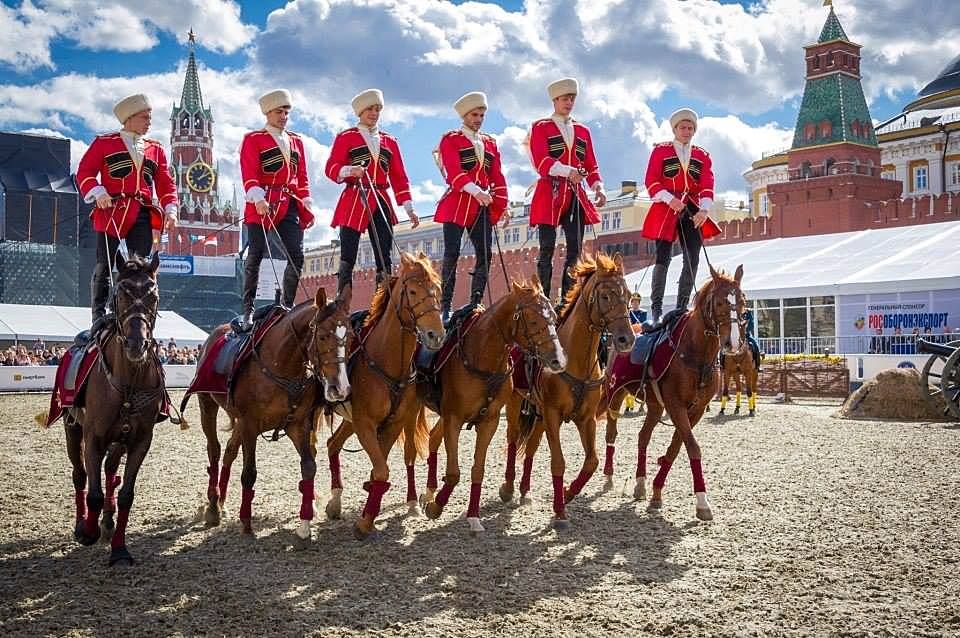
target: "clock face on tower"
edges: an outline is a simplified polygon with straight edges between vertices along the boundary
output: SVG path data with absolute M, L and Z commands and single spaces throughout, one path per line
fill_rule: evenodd
M 198 161 L 188 167 L 186 174 L 187 183 L 192 190 L 196 192 L 207 192 L 211 190 L 214 182 L 214 173 L 212 168 L 208 165 L 202 162 Z

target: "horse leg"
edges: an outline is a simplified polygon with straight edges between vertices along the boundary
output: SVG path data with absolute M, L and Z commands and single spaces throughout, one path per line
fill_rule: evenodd
M 736 388 L 736 398 L 734 414 L 739 414 L 740 412 L 742 391 L 741 376 L 741 371 L 738 366 L 733 376 L 734 376 Z
M 657 401 L 651 401 L 648 396 L 647 407 L 647 414 L 638 437 L 638 444 L 637 465 L 633 495 L 635 500 L 643 500 L 646 496 L 646 489 L 645 485 L 646 475 L 646 465 L 647 449 L 655 427 L 663 413 L 663 406 Z
M 607 412 L 606 431 L 605 438 L 606 446 L 603 473 L 606 478 L 603 488 L 604 493 L 610 491 L 613 487 L 614 462 L 615 452 L 615 444 L 618 433 L 617 427 L 619 416 L 619 411 L 623 400 L 628 392 L 625 388 L 621 388 L 612 396 Z
M 105 449 L 102 439 L 89 433 L 95 430 L 97 424 L 91 424 L 83 443 L 83 460 L 87 475 L 86 517 L 77 541 L 84 545 L 92 545 L 99 540 L 101 533 L 99 521 L 104 502 L 101 473 Z
M 502 502 L 507 503 L 512 502 L 514 491 L 514 484 L 516 472 L 517 444 L 519 429 L 521 402 L 517 393 L 511 393 L 505 405 L 507 420 L 507 442 L 506 465 L 504 481 L 499 490 L 499 495 Z
M 153 427 L 151 425 L 142 429 L 143 435 L 127 450 L 127 463 L 117 501 L 117 519 L 116 526 L 111 539 L 111 553 L 109 561 L 110 566 L 118 564 L 132 565 L 134 561 L 125 544 L 125 532 L 134 497 L 135 484 L 142 464 L 151 446 L 153 435 Z
M 379 512 L 383 496 L 390 486 L 389 480 L 389 469 L 376 432 L 376 425 L 368 420 L 353 423 L 355 432 L 363 448 L 367 453 L 372 465 L 371 479 L 365 483 L 363 487 L 368 494 L 361 516 L 354 527 L 354 535 L 359 540 L 366 538 L 374 529 L 374 523 Z
M 221 492 L 220 488 L 221 472 L 220 464 L 221 456 L 221 447 L 217 433 L 217 418 L 219 407 L 215 400 L 208 395 L 201 393 L 197 395 L 200 408 L 202 429 L 206 440 L 206 449 L 209 463 L 207 468 L 208 478 L 207 504 L 204 514 L 206 526 L 214 526 L 219 525 L 221 516 Z M 224 474 L 229 477 L 229 467 L 225 465 Z M 224 483 L 223 497 L 225 498 L 226 481 Z
M 302 549 L 306 548 L 311 540 L 311 522 L 314 517 L 314 483 L 316 471 L 316 447 L 314 433 L 311 422 L 307 421 L 292 424 L 287 429 L 287 433 L 298 453 L 300 461 L 301 479 L 298 484 L 298 490 L 301 495 L 301 501 L 299 513 L 299 524 L 295 532 L 295 547 Z
M 751 367 L 749 379 L 749 385 L 748 389 L 749 393 L 748 405 L 749 409 L 749 416 L 755 416 L 757 397 L 758 377 L 758 373 L 755 367 Z
M 341 496 L 343 491 L 340 461 L 340 453 L 345 443 L 354 432 L 353 424 L 347 420 L 342 420 L 336 431 L 327 440 L 327 449 L 331 480 L 331 495 L 325 507 L 326 516 L 331 519 L 340 519 L 342 512 Z
M 74 538 L 79 542 L 83 532 L 84 519 L 86 515 L 86 490 L 87 476 L 84 466 L 82 447 L 83 435 L 82 426 L 68 414 L 64 420 L 67 453 L 73 469 L 72 474 L 72 480 L 75 492 L 75 513 Z
M 443 438 L 446 458 L 446 469 L 443 479 L 444 485 L 436 494 L 435 498 L 426 504 L 424 512 L 429 518 L 436 519 L 440 516 L 454 488 L 458 483 L 460 478 L 459 459 L 459 438 L 462 421 L 448 417 L 441 420 L 441 424 L 444 428 Z
M 242 489 L 239 516 L 242 526 L 242 534 L 252 535 L 252 504 L 255 494 L 254 488 L 257 475 L 256 459 L 257 429 L 254 425 L 248 426 L 244 421 L 240 421 L 241 429 L 234 432 L 244 432 L 240 437 L 240 442 L 243 454 L 243 467 L 241 475 L 241 481 Z
M 486 418 L 477 425 L 477 438 L 475 446 L 474 461 L 471 471 L 471 488 L 467 514 L 467 521 L 472 534 L 480 534 L 485 530 L 480 522 L 480 500 L 485 469 L 487 451 L 498 426 L 499 418 L 499 410 L 489 411 Z
M 658 469 L 652 483 L 653 489 L 651 499 L 648 505 L 648 511 L 654 511 L 659 512 L 662 507 L 663 502 L 662 493 L 669 472 L 682 444 L 682 437 L 680 431 L 675 427 L 671 441 L 665 454 L 657 459 Z M 671 420 L 675 423 L 673 414 L 671 414 Z
M 418 506 L 415 473 L 415 464 L 417 455 L 416 438 L 416 429 L 418 424 L 417 420 L 412 420 L 404 427 L 404 459 L 407 485 L 406 502 L 410 514 L 416 514 Z M 418 420 L 424 408 L 421 408 L 418 412 Z
M 599 460 L 596 450 L 596 435 L 597 423 L 592 414 L 581 422 L 576 422 L 585 456 L 580 472 L 564 493 L 564 504 L 570 503 L 582 490 L 599 465 Z
M 532 431 L 524 444 L 524 460 L 519 488 L 521 498 L 520 501 L 521 505 L 528 505 L 532 503 L 531 499 L 527 495 L 531 486 L 531 478 L 535 453 L 539 447 L 540 443 L 545 432 L 544 423 L 542 419 L 537 419 Z
M 544 409 L 544 427 L 550 452 L 550 460 L 553 490 L 553 508 L 554 512 L 553 525 L 555 529 L 564 529 L 569 527 L 569 519 L 565 507 L 564 482 L 565 462 L 560 441 L 561 416 L 552 409 Z
M 706 493 L 706 488 L 702 469 L 701 450 L 692 432 L 693 426 L 698 422 L 703 411 L 703 407 L 695 407 L 691 412 L 679 407 L 671 416 L 675 426 L 674 434 L 666 454 L 658 460 L 660 464 L 660 469 L 654 482 L 654 499 L 662 499 L 662 490 L 668 473 L 682 445 L 686 448 L 693 478 L 695 496 L 697 501 L 696 510 L 697 519 L 708 521 L 714 519 Z
M 444 435 L 443 421 L 442 415 L 430 432 L 429 445 L 429 451 L 427 460 L 428 472 L 426 490 L 420 497 L 420 504 L 422 509 L 433 500 L 438 486 L 437 470 L 438 460 L 438 449 L 443 441 Z
M 105 477 L 105 498 L 103 516 L 100 523 L 102 534 L 101 538 L 105 538 L 113 532 L 115 523 L 114 518 L 117 511 L 117 500 L 116 489 L 121 483 L 121 479 L 117 474 L 120 463 L 124 453 L 124 449 L 122 445 L 116 443 L 109 445 L 104 465 Z
M 719 412 L 720 415 L 724 415 L 726 406 L 729 399 L 729 375 L 725 366 L 721 370 L 722 381 L 721 406 Z

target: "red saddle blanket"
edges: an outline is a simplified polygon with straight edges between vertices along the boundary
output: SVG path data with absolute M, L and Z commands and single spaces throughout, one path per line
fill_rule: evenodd
M 542 363 L 536 359 L 529 359 L 519 346 L 514 345 L 510 352 L 510 356 L 512 367 L 512 377 L 514 389 L 524 392 L 527 392 L 537 383 L 542 372 Z
M 690 313 L 686 313 L 677 320 L 668 334 L 658 334 L 650 336 L 659 339 L 648 359 L 647 364 L 631 362 L 631 352 L 619 353 L 607 367 L 605 377 L 604 390 L 607 396 L 611 396 L 622 387 L 635 385 L 648 380 L 659 380 L 667 371 L 676 353 L 676 349 L 681 339 Z M 638 339 L 646 338 L 642 335 L 638 335 Z
M 431 375 L 437 375 L 457 349 L 461 341 L 472 328 L 484 311 L 475 311 L 461 321 L 454 329 L 449 331 L 441 348 L 433 353 L 418 342 L 415 356 L 415 360 L 419 369 Z
M 81 348 L 70 348 L 62 357 L 55 376 L 55 385 L 51 395 L 51 401 L 46 422 L 47 427 L 56 422 L 63 414 L 66 409 L 84 407 L 84 392 L 90 373 L 101 358 L 101 350 L 97 343 L 93 342 Z M 169 417 L 171 405 L 170 397 L 164 388 L 163 399 L 157 422 L 161 422 Z M 154 362 L 159 372 L 161 382 L 165 387 L 164 370 L 158 358 Z
M 229 331 L 222 334 L 206 349 L 197 365 L 195 375 L 184 397 L 181 405 L 185 405 L 191 395 L 197 393 L 225 394 L 229 392 L 232 379 L 272 327 L 285 316 L 285 312 L 275 312 L 257 325 L 252 334 L 242 336 Z

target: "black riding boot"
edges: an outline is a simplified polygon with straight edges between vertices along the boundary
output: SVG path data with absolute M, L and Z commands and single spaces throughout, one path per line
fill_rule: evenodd
M 242 330 L 249 330 L 253 324 L 253 317 L 255 306 L 255 300 L 258 282 L 260 265 L 252 263 L 246 263 L 244 269 L 244 280 L 242 294 L 241 315 L 242 313 Z
M 95 265 L 91 280 L 92 320 L 92 324 L 95 324 L 106 315 L 106 306 L 109 298 L 110 286 L 110 272 L 107 265 L 99 263 Z
M 650 315 L 649 324 L 654 325 L 659 323 L 662 316 L 662 311 L 663 299 L 665 291 L 668 266 L 663 264 L 656 264 L 653 269 L 651 285 L 651 298 Z
M 353 265 L 349 262 L 345 260 L 340 260 L 338 273 L 337 292 L 338 296 L 347 285 L 352 285 L 352 279 Z
M 552 258 L 553 254 L 551 250 L 548 256 L 545 251 L 540 253 L 537 263 L 537 273 L 545 296 L 551 300 L 552 265 Z
M 471 288 L 471 302 L 475 304 L 481 303 L 488 281 L 488 273 L 487 269 L 478 265 L 472 273 Z
M 299 280 L 299 276 L 297 270 L 289 264 L 285 269 L 282 284 L 282 305 L 288 309 L 294 307 Z
M 692 292 L 697 271 L 696 265 L 689 269 L 685 264 L 679 280 L 677 302 L 676 308 L 685 310 L 687 308 Z
M 441 298 L 441 304 L 442 318 L 445 325 L 448 321 L 451 313 L 452 301 L 455 292 L 457 257 L 444 256 L 442 267 L 441 279 L 442 283 Z

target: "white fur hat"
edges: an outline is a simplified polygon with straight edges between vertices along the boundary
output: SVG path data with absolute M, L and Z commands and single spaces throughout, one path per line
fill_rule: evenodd
M 368 89 L 358 94 L 352 98 L 351 103 L 353 110 L 358 117 L 365 109 L 378 104 L 383 108 L 384 102 L 383 93 L 378 89 Z
M 549 84 L 547 88 L 548 93 L 551 100 L 555 99 L 561 96 L 569 94 L 578 94 L 579 90 L 578 81 L 574 78 L 563 78 Z
M 689 108 L 682 108 L 673 112 L 670 117 L 671 129 L 674 129 L 682 120 L 688 120 L 692 122 L 696 131 L 698 120 L 698 116 L 696 112 Z
M 488 106 L 486 96 L 483 92 L 471 92 L 464 95 L 455 102 L 453 106 L 461 118 L 471 111 L 475 109 Z
M 142 94 L 136 94 L 125 97 L 114 106 L 113 111 L 121 124 L 124 124 L 129 117 L 141 112 L 152 108 L 146 95 Z
M 262 113 L 266 114 L 277 108 L 284 107 L 292 107 L 292 97 L 288 90 L 284 89 L 279 89 L 268 92 L 259 98 L 259 103 Z

